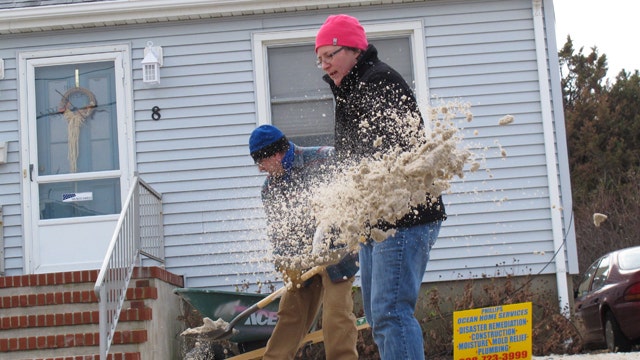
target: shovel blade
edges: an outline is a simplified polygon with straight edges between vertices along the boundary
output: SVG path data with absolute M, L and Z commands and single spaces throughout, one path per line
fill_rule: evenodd
M 219 318 L 218 320 L 214 321 L 207 317 L 203 318 L 203 325 L 199 327 L 195 328 L 190 328 L 182 332 L 180 336 L 190 337 L 209 338 L 215 340 L 221 340 L 229 338 L 235 334 L 233 329 L 230 324 L 223 320 Z
M 232 337 L 239 332 L 237 329 L 230 328 L 228 329 L 223 329 L 217 333 L 211 335 L 211 339 L 219 341 L 220 340 L 224 340 L 228 339 Z

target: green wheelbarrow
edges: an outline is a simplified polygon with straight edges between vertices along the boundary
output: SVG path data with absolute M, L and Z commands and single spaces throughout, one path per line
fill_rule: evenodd
M 231 321 L 237 316 L 255 304 L 267 297 L 267 294 L 245 293 L 207 289 L 189 288 L 175 288 L 174 292 L 199 311 L 203 318 L 208 317 L 211 319 L 222 319 L 227 322 Z M 271 335 L 277 321 L 277 314 L 279 303 L 278 299 L 276 299 L 262 309 L 257 310 L 251 314 L 243 321 L 235 326 L 238 331 L 233 334 L 228 341 L 239 343 L 249 343 L 267 341 Z

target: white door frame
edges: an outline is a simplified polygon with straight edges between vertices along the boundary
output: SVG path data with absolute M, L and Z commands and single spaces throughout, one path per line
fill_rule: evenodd
M 122 91 L 117 91 L 116 106 L 118 128 L 124 131 L 118 131 L 119 152 L 121 177 L 121 201 L 125 202 L 135 170 L 134 136 L 132 88 L 131 50 L 129 45 L 104 45 L 73 48 L 22 52 L 18 54 L 19 107 L 20 139 L 20 154 L 22 173 L 22 207 L 24 250 L 24 272 L 31 275 L 36 271 L 33 259 L 36 253 L 34 247 L 36 243 L 34 236 L 39 219 L 33 218 L 34 206 L 39 206 L 38 201 L 24 201 L 33 197 L 30 181 L 30 164 L 34 163 L 33 159 L 38 157 L 32 151 L 31 141 L 35 141 L 36 131 L 29 128 L 30 119 L 35 119 L 36 114 L 35 101 L 36 93 L 34 85 L 34 75 L 36 67 L 48 65 L 61 65 L 71 63 L 102 61 L 113 61 L 116 65 L 115 78 L 117 88 L 121 86 Z

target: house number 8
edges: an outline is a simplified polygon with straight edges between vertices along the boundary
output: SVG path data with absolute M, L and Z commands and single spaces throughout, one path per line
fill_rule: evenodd
M 151 110 L 152 110 L 152 116 L 151 116 L 153 120 L 159 120 L 161 117 L 160 110 L 161 110 L 158 106 L 154 106 Z

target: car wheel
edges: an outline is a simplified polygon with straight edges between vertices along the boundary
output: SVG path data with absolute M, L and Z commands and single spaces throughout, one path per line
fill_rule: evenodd
M 617 322 L 612 312 L 607 312 L 605 322 L 605 338 L 608 350 L 611 352 L 628 352 L 631 350 L 632 344 L 621 331 Z

